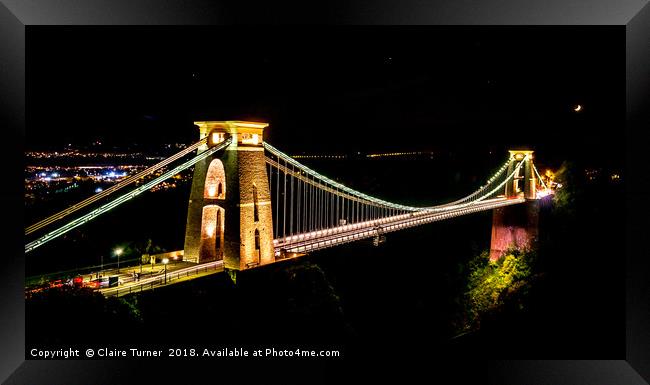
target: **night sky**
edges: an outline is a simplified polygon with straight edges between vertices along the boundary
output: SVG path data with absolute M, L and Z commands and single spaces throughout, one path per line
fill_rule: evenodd
M 570 157 L 587 159 L 595 165 L 622 166 L 625 101 L 625 59 L 624 28 L 608 27 L 313 27 L 238 26 L 234 27 L 30 27 L 27 31 L 28 78 L 28 112 L 27 149 L 100 140 L 117 146 L 138 143 L 192 142 L 199 136 L 191 122 L 195 120 L 257 120 L 271 123 L 266 140 L 287 153 L 469 149 L 504 151 L 511 146 L 529 146 L 550 161 L 559 162 Z M 584 106 L 580 113 L 572 111 L 577 104 Z

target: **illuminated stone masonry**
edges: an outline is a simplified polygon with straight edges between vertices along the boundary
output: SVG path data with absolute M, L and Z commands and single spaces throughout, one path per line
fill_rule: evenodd
M 263 143 L 263 130 L 269 125 L 265 123 L 238 121 L 203 121 L 194 123 L 199 127 L 200 139 L 208 137 L 207 144 L 198 148 L 199 153 L 232 136 L 232 143 L 224 150 L 196 164 L 190 196 L 184 250 L 186 259 L 201 262 L 223 259 L 225 268 L 232 271 L 238 271 L 274 262 L 272 222 L 270 194 L 267 176 Z
M 523 165 L 510 183 L 506 184 L 505 197 L 509 198 L 524 197 L 527 201 L 523 204 L 497 208 L 493 210 L 493 219 L 490 250 L 490 261 L 498 260 L 509 248 L 526 249 L 533 248 L 538 238 L 539 206 L 536 189 L 537 183 L 533 169 L 533 151 L 527 150 L 510 150 L 510 162 L 507 173 L 508 175 L 514 171 L 517 163 L 524 160 Z

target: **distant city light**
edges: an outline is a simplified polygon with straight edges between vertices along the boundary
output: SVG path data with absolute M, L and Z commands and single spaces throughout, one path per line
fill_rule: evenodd
M 418 151 L 416 152 L 399 152 L 389 153 L 369 154 L 365 156 L 369 158 L 384 157 L 407 156 L 420 155 L 433 155 L 433 152 L 426 152 Z
M 25 170 L 25 178 L 26 204 L 30 205 L 35 202 L 49 198 L 53 194 L 64 194 L 80 186 L 78 182 L 94 184 L 88 190 L 94 194 L 102 192 L 108 183 L 116 183 L 129 176 L 147 168 L 147 161 L 165 159 L 161 156 L 149 156 L 141 152 L 116 153 L 102 152 L 80 152 L 76 150 L 64 152 L 58 152 L 43 151 L 27 152 L 26 156 L 38 165 L 26 165 Z M 77 158 L 100 159 L 125 159 L 131 161 L 125 164 L 121 162 L 108 165 L 76 165 L 66 164 L 54 166 L 39 165 L 39 159 L 51 159 L 54 158 L 76 160 Z M 192 181 L 192 174 L 185 173 L 173 176 L 174 183 L 162 183 L 154 187 L 150 191 L 161 191 L 178 188 L 181 184 L 186 184 Z M 185 146 L 182 144 L 175 144 L 179 148 Z M 160 171 L 157 175 L 163 174 Z

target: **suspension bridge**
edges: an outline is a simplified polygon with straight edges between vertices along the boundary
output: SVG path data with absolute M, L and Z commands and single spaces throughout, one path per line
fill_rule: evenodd
M 194 167 L 191 192 L 189 199 L 184 248 L 175 254 L 193 265 L 178 270 L 177 278 L 190 276 L 193 271 L 225 270 L 235 277 L 237 272 L 300 256 L 314 251 L 364 239 L 372 239 L 379 244 L 387 233 L 483 211 L 495 210 L 492 238 L 492 254 L 497 257 L 510 244 L 527 245 L 536 233 L 513 231 L 512 226 L 499 226 L 507 215 L 506 207 L 533 202 L 549 193 L 533 162 L 533 150 L 512 150 L 500 168 L 472 192 L 453 201 L 419 207 L 390 202 L 350 188 L 309 168 L 262 140 L 266 123 L 239 121 L 202 121 L 194 123 L 199 129 L 199 140 L 176 154 L 94 195 L 26 228 L 25 253 L 30 252 L 147 191 L 184 170 Z M 141 291 L 145 284 L 162 284 L 161 278 L 151 277 L 139 284 Z M 529 212 L 523 222 L 531 218 Z

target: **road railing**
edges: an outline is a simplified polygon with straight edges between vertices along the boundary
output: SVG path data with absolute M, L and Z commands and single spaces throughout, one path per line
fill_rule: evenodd
M 126 287 L 119 286 L 100 290 L 103 295 L 107 297 L 117 297 L 154 289 L 158 287 L 163 287 L 176 282 L 184 278 L 197 275 L 204 273 L 215 273 L 223 270 L 223 261 L 220 260 L 197 265 L 166 273 L 167 274 L 160 274 L 155 277 L 146 278 L 137 284 L 131 284 Z

